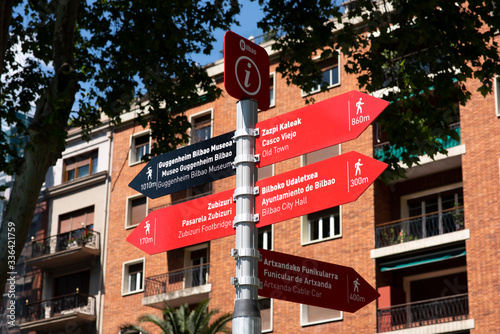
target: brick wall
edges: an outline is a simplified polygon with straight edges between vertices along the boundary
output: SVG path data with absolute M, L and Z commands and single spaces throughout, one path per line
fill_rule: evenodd
M 479 94 L 474 94 L 470 102 L 461 110 L 462 142 L 467 147 L 462 162 L 464 190 L 465 228 L 470 229 L 471 237 L 466 243 L 470 317 L 474 319 L 475 329 L 470 333 L 492 333 L 497 331 L 500 317 L 500 311 L 497 306 L 495 297 L 500 291 L 500 278 L 498 250 L 500 246 L 500 240 L 498 236 L 500 232 L 499 177 L 500 147 L 498 143 L 500 134 L 500 122 L 495 113 L 495 105 L 494 96 L 490 95 L 484 98 Z M 470 85 L 470 90 L 475 91 L 477 84 L 473 81 Z

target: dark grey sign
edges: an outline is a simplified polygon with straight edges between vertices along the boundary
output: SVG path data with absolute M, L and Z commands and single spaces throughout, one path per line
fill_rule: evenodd
M 236 145 L 233 141 L 234 132 L 230 132 L 219 136 L 154 157 L 147 164 L 129 184 L 130 187 L 150 198 L 156 198 L 203 184 L 235 175 L 235 171 L 232 166 L 236 153 Z

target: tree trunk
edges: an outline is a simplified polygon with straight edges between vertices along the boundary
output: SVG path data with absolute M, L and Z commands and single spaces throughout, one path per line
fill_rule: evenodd
M 0 291 L 4 291 L 6 281 L 15 269 L 12 254 L 15 248 L 15 262 L 19 258 L 27 238 L 41 190 L 47 171 L 58 160 L 65 148 L 65 142 L 67 135 L 67 126 L 71 109 L 75 100 L 75 96 L 79 89 L 78 76 L 74 69 L 74 36 L 79 0 L 59 0 L 57 10 L 53 44 L 54 66 L 55 74 L 50 84 L 37 102 L 34 120 L 27 130 L 29 138 L 23 160 L 16 169 L 14 182 L 0 231 Z M 9 231 L 9 224 L 15 228 Z

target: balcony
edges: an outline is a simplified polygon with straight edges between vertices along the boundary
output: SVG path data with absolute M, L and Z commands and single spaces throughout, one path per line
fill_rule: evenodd
M 417 240 L 462 230 L 464 229 L 464 207 L 462 206 L 441 211 L 419 216 L 412 217 L 386 223 L 375 227 L 375 247 L 379 248 Z
M 42 269 L 50 269 L 67 266 L 73 263 L 77 263 L 81 264 L 86 262 L 90 263 L 90 261 L 100 254 L 100 233 L 86 228 L 82 228 L 71 232 L 32 241 L 27 244 L 27 263 Z
M 469 320 L 468 294 L 461 294 L 448 297 L 439 298 L 415 302 L 383 308 L 377 310 L 377 315 L 378 333 L 381 333 L 424 326 L 434 326 L 436 330 L 428 331 L 434 333 L 468 329 L 473 328 L 473 320 Z
M 144 297 L 142 301 L 143 305 L 160 309 L 164 309 L 166 301 L 171 307 L 176 307 L 184 303 L 191 304 L 198 303 L 207 298 L 211 290 L 211 284 L 209 284 L 209 263 L 201 265 L 185 268 L 154 276 L 145 278 Z
M 390 145 L 389 142 L 385 142 L 374 146 L 374 157 L 379 160 L 384 161 L 386 157 L 384 154 L 384 147 L 390 146 L 388 151 L 389 157 L 396 157 L 400 160 L 403 153 L 407 150 L 403 148 L 396 149 L 394 145 Z M 449 149 L 461 145 L 460 139 L 458 140 L 450 137 L 445 140 L 437 139 L 438 142 L 442 143 L 444 149 Z M 455 123 L 450 126 L 450 130 L 455 130 L 459 138 L 461 138 L 461 132 L 460 123 Z
M 21 319 L 20 329 L 28 331 L 47 332 L 57 332 L 65 330 L 69 326 L 91 326 L 96 319 L 95 297 L 82 294 L 77 292 L 75 293 L 53 298 L 46 300 L 27 303 L 25 315 Z

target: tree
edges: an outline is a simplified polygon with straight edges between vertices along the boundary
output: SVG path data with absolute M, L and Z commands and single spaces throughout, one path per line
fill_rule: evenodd
M 154 315 L 144 315 L 139 318 L 139 323 L 151 323 L 160 328 L 161 332 L 167 334 L 204 334 L 231 333 L 226 324 L 233 319 L 230 313 L 220 315 L 214 321 L 213 318 L 219 312 L 219 310 L 208 310 L 209 300 L 204 300 L 194 310 L 190 311 L 188 304 L 182 304 L 177 310 L 166 304 L 166 308 L 162 312 L 162 317 L 161 319 Z M 140 326 L 128 324 L 122 327 L 122 331 L 129 329 L 145 333 L 149 332 Z
M 410 167 L 419 162 L 419 157 L 426 154 L 432 158 L 438 153 L 448 153 L 443 144 L 448 138 L 458 139 L 458 135 L 449 125 L 458 120 L 458 108 L 471 98 L 470 86 L 472 79 L 479 81 L 479 92 L 484 95 L 491 93 L 494 76 L 500 72 L 500 58 L 498 44 L 495 38 L 500 28 L 500 8 L 495 1 L 471 0 L 450 1 L 444 0 L 416 1 L 394 0 L 362 0 L 346 1 L 345 13 L 341 13 L 335 2 L 324 0 L 259 0 L 266 14 L 260 25 L 264 31 L 274 31 L 280 36 L 273 48 L 281 51 L 278 71 L 286 75 L 289 83 L 303 87 L 306 92 L 321 82 L 321 69 L 311 55 L 316 55 L 323 59 L 329 58 L 337 49 L 348 58 L 345 68 L 349 74 L 357 75 L 360 88 L 369 93 L 378 91 L 392 104 L 376 119 L 391 145 L 384 148 L 383 160 L 391 166 L 384 175 L 387 180 L 404 176 L 404 170 L 399 164 L 400 160 Z M 401 157 L 394 155 L 394 151 L 401 151 Z
M 139 98 L 147 99 L 150 125 L 155 144 L 152 155 L 172 149 L 187 139 L 186 130 L 189 125 L 181 111 L 199 102 L 199 91 L 206 91 L 205 99 L 215 99 L 221 94 L 206 73 L 188 56 L 193 53 L 211 51 L 214 29 L 228 29 L 239 9 L 238 0 L 194 1 L 133 0 L 128 1 L 108 0 L 83 1 L 73 0 L 32 1 L 0 0 L 0 52 L 5 61 L 0 56 L 0 70 L 3 74 L 0 95 L 0 114 L 3 123 L 17 124 L 18 134 L 28 135 L 24 157 L 17 156 L 17 151 L 8 145 L 4 133 L 0 138 L 0 170 L 16 176 L 0 232 L 0 290 L 4 287 L 8 265 L 8 222 L 15 222 L 15 260 L 21 252 L 46 172 L 64 150 L 67 125 L 80 126 L 86 134 L 98 122 L 100 113 L 104 112 L 115 122 L 119 122 L 119 115 Z M 412 167 L 423 153 L 433 157 L 438 153 L 447 153 L 442 142 L 458 135 L 448 126 L 458 119 L 458 107 L 470 100 L 470 80 L 478 80 L 481 94 L 491 93 L 493 76 L 500 72 L 500 57 L 495 35 L 500 28 L 500 8 L 492 1 L 468 0 L 447 1 L 361 0 L 347 1 L 343 8 L 332 0 L 258 0 L 266 15 L 259 25 L 266 32 L 271 32 L 277 36 L 274 46 L 279 52 L 279 70 L 289 82 L 307 91 L 321 83 L 321 69 L 312 55 L 324 60 L 340 50 L 347 60 L 344 66 L 348 72 L 358 77 L 360 88 L 369 93 L 380 91 L 391 104 L 377 120 L 391 146 L 384 149 L 384 159 L 391 167 L 387 178 L 403 176 L 399 157 L 390 152 L 400 150 L 402 162 Z M 35 104 L 37 108 L 33 122 L 28 128 L 17 121 L 16 112 L 27 113 Z M 15 49 L 29 55 L 24 64 L 16 60 Z M 77 93 L 81 98 L 74 108 Z
M 186 130 L 190 125 L 181 111 L 199 101 L 199 91 L 204 91 L 206 99 L 215 99 L 220 93 L 204 70 L 198 66 L 189 55 L 196 53 L 210 53 L 214 41 L 213 32 L 216 28 L 227 30 L 240 9 L 236 0 L 202 1 L 182 1 L 143 0 L 123 1 L 111 0 L 81 1 L 77 0 L 29 1 L 2 1 L 0 8 L 2 16 L 13 12 L 10 25 L 7 30 L 2 17 L 0 47 L 5 60 L 0 94 L 0 112 L 2 125 L 16 125 L 18 136 L 24 135 L 27 140 L 20 144 L 25 146 L 24 156 L 18 156 L 18 150 L 10 145 L 5 133 L 0 136 L 0 170 L 16 176 L 4 214 L 0 231 L 0 290 L 3 291 L 7 277 L 24 246 L 42 185 L 48 168 L 54 164 L 64 150 L 68 125 L 81 127 L 85 135 L 98 123 L 102 112 L 108 115 L 114 124 L 120 121 L 119 115 L 139 98 L 147 97 L 150 124 L 155 142 L 153 153 L 171 149 L 187 139 Z M 32 123 L 27 127 L 18 120 L 17 113 L 28 113 L 34 107 L 35 111 Z M 23 63 L 16 58 L 16 49 L 27 56 Z M 75 106 L 77 93 L 81 97 Z

